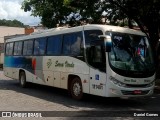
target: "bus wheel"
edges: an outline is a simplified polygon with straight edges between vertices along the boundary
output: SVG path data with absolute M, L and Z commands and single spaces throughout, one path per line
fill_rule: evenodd
M 76 77 L 76 78 L 73 79 L 71 83 L 70 90 L 72 98 L 73 98 L 77 100 L 78 100 L 82 99 L 83 95 L 82 84 L 80 79 Z
M 20 72 L 19 81 L 21 87 L 25 88 L 27 85 L 25 72 Z

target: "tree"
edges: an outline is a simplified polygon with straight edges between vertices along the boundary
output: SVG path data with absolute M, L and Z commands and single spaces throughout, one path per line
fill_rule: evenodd
M 54 27 L 58 24 L 62 25 L 64 24 L 68 24 L 71 26 L 80 25 L 82 20 L 83 21 L 88 21 L 89 19 L 89 23 L 95 23 L 102 24 L 102 23 L 101 19 L 103 14 L 101 14 L 105 11 L 107 19 L 109 19 L 111 24 L 118 25 L 117 21 L 123 21 L 122 23 L 121 25 L 123 26 L 125 22 L 124 21 L 127 20 L 128 22 L 128 26 L 133 29 L 133 22 L 131 21 L 135 21 L 138 25 L 142 31 L 146 33 L 150 41 L 151 45 L 154 50 L 153 54 L 154 53 L 156 53 L 158 41 L 159 41 L 160 23 L 159 24 L 160 18 L 160 1 L 158 0 L 147 0 L 91 0 L 38 0 L 25 0 L 23 3 L 22 8 L 26 11 L 32 11 L 32 15 L 36 16 L 40 16 L 42 19 L 42 24 L 49 28 Z
M 148 36 L 151 46 L 153 50 L 155 61 L 156 59 L 156 64 L 158 64 L 158 55 L 157 50 L 160 36 L 160 22 L 159 24 L 160 18 L 160 1 L 158 0 L 148 0 L 146 3 L 146 0 L 103 0 L 99 1 L 95 1 L 91 4 L 91 8 L 82 8 L 86 11 L 90 11 L 89 13 L 94 20 L 93 20 L 96 24 L 96 19 L 92 13 L 97 13 L 93 10 L 100 8 L 103 10 L 100 12 L 105 11 L 106 11 L 107 15 L 106 15 L 107 17 L 110 21 L 110 23 L 115 25 L 118 19 L 119 21 L 126 19 L 128 20 L 128 26 L 131 28 L 133 28 L 133 21 L 137 23 L 142 32 L 146 33 L 147 37 Z M 85 2 L 88 3 L 88 1 L 79 0 L 80 3 L 80 1 L 84 4 Z M 78 2 L 72 1 L 75 4 Z M 99 17 L 100 19 L 100 14 L 99 14 L 97 18 Z M 95 8 L 95 6 L 96 5 L 99 7 Z M 78 6 L 79 3 L 76 5 Z M 81 4 L 80 8 L 82 6 Z
M 24 9 L 24 11 L 32 11 L 32 15 L 35 16 L 40 16 L 42 18 L 41 21 L 43 25 L 49 28 L 51 28 L 57 26 L 57 24 L 63 25 L 64 24 L 67 22 L 67 16 L 71 14 L 71 12 L 75 11 L 71 7 L 67 6 L 67 0 L 29 0 L 31 1 L 25 0 L 22 4 L 22 9 Z
M 156 69 L 156 73 L 157 73 L 156 77 L 160 77 L 159 75 L 160 73 L 159 65 L 160 63 L 159 55 L 160 57 L 160 46 L 159 42 L 160 34 L 160 22 L 159 24 L 160 18 L 160 10 L 159 5 L 160 7 L 160 1 L 158 0 L 148 0 L 146 3 L 146 0 L 109 0 L 110 3 L 114 6 L 118 8 L 120 10 L 126 15 L 128 19 L 129 27 L 132 28 L 132 25 L 130 21 L 133 20 L 137 23 L 141 30 L 141 31 L 145 32 L 148 37 L 152 48 L 155 61 Z
M 159 24 L 160 18 L 160 1 L 158 0 L 148 0 L 146 3 L 146 0 L 102 0 L 96 1 L 98 0 L 93 1 L 90 3 L 86 0 L 79 0 L 77 1 L 79 2 L 75 1 L 70 2 L 74 5 L 73 6 L 79 7 L 80 10 L 84 10 L 87 12 L 85 12 L 88 16 L 86 17 L 89 17 L 89 14 L 93 19 L 93 23 L 98 23 L 98 18 L 101 18 L 102 12 L 105 11 L 106 11 L 107 14 L 106 15 L 109 20 L 110 20 L 110 24 L 116 25 L 116 23 L 119 19 L 119 21 L 123 21 L 123 24 L 125 24 L 124 20 L 128 19 L 128 26 L 131 28 L 133 28 L 133 21 L 137 23 L 141 30 L 141 31 L 146 33 L 150 40 L 151 45 L 154 50 L 154 53 L 156 53 L 157 45 L 159 41 L 160 23 Z M 95 11 L 99 9 L 101 8 L 101 11 L 97 12 Z M 82 14 L 83 18 L 83 12 L 79 13 Z
M 93 1 L 87 0 L 76 0 L 78 1 L 72 0 L 33 0 L 27 1 L 29 0 L 24 0 L 24 1 L 22 4 L 22 9 L 24 9 L 24 11 L 32 11 L 32 15 L 35 16 L 40 16 L 42 21 L 41 21 L 43 25 L 49 28 L 58 26 L 57 25 L 57 24 L 61 25 L 66 24 L 70 24 L 68 25 L 73 26 L 80 25 L 81 23 L 81 21 L 88 21 L 90 17 L 92 19 L 91 23 L 101 23 L 101 21 L 102 9 L 98 6 L 103 6 L 102 2 L 98 0 L 91 0 Z
M 137 23 L 141 30 L 142 31 L 146 33 L 150 39 L 150 44 L 151 42 L 152 48 L 155 48 L 154 50 L 154 54 L 157 48 L 156 46 L 159 40 L 160 24 L 159 25 L 160 17 L 160 10 L 159 5 L 160 7 L 160 1 L 158 0 L 148 0 L 146 3 L 146 0 L 109 0 L 110 3 L 115 6 L 119 9 L 122 10 L 124 14 L 128 17 L 130 23 L 130 20 L 134 20 Z M 132 29 L 132 26 L 128 26 L 131 27 Z
M 2 19 L 4 20 L 0 20 L 0 26 L 4 26 L 17 27 L 24 27 L 24 24 L 17 20 L 12 20 L 14 21 L 10 20 L 8 20 Z

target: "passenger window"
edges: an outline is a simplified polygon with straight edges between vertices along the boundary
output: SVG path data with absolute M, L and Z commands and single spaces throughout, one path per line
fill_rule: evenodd
M 28 41 L 24 41 L 23 51 L 23 55 L 27 55 L 27 45 Z
M 27 55 L 32 55 L 33 47 L 33 40 L 29 40 L 27 46 Z
M 78 33 L 65 34 L 63 40 L 63 54 L 66 55 L 70 55 L 77 56 L 81 54 L 82 44 L 82 33 L 80 32 L 76 32 Z
M 19 42 L 17 54 L 20 55 L 22 54 L 22 42 Z
M 70 46 L 70 43 L 72 39 L 72 37 L 73 36 L 73 40 L 74 38 L 74 36 L 72 35 L 70 34 L 66 34 L 68 35 L 64 35 L 63 42 L 63 54 L 65 55 L 69 55 L 70 53 L 70 48 L 71 50 Z
M 13 51 L 13 43 L 7 43 L 6 46 L 6 55 L 12 55 Z
M 61 35 L 56 35 L 58 36 L 52 36 L 48 38 L 47 49 L 47 55 L 60 55 L 61 51 L 61 43 L 62 45 L 61 40 Z
M 14 55 L 17 55 L 18 43 L 19 42 L 15 42 L 14 49 Z
M 22 42 L 15 42 L 14 49 L 14 55 L 21 55 L 22 51 Z
M 38 38 L 40 39 L 36 39 L 34 45 L 34 55 L 44 55 L 45 54 L 46 44 L 46 38 Z
M 24 41 L 23 51 L 23 55 L 32 55 L 33 47 L 33 40 L 27 40 L 29 41 Z
M 74 35 L 74 39 L 71 40 L 71 55 L 79 55 L 80 53 L 81 48 L 82 46 L 81 47 L 82 43 L 82 34 L 81 33 L 77 33 Z
M 6 53 L 5 51 L 6 55 L 9 55 L 9 49 L 10 43 L 7 43 L 6 46 Z

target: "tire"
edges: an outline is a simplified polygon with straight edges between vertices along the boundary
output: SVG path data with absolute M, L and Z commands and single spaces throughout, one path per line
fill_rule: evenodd
M 70 86 L 70 93 L 73 99 L 80 100 L 83 98 L 83 92 L 81 80 L 77 77 L 73 79 Z
M 19 79 L 19 83 L 22 88 L 28 87 L 27 86 L 26 77 L 25 72 L 20 72 Z

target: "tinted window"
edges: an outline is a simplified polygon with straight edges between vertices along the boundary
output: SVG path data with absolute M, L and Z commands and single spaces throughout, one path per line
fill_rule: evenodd
M 13 43 L 10 43 L 9 54 L 10 55 L 12 55 L 13 51 Z
M 17 55 L 18 43 L 19 42 L 15 42 L 14 49 L 14 55 Z
M 10 43 L 7 43 L 6 46 L 6 55 L 10 54 L 9 53 L 9 49 Z
M 14 55 L 21 55 L 22 51 L 22 42 L 15 42 L 14 49 Z
M 79 55 L 80 53 L 82 42 L 82 34 L 81 33 L 77 33 L 74 35 L 74 39 L 71 40 L 71 54 L 74 55 Z
M 23 51 L 23 55 L 27 55 L 27 45 L 28 41 L 24 41 Z
M 66 55 L 79 55 L 80 53 L 82 42 L 82 33 L 80 32 L 76 33 L 73 33 L 64 35 L 63 46 L 63 54 Z
M 38 38 L 40 39 L 36 39 L 34 45 L 34 55 L 44 55 L 45 54 L 46 42 L 46 38 Z
M 6 46 L 6 55 L 12 55 L 13 51 L 13 43 L 7 43 Z
M 33 47 L 33 41 L 31 39 L 29 42 L 28 40 L 27 49 L 27 55 L 32 55 Z
M 102 31 L 98 30 L 87 30 L 89 31 L 85 31 L 85 37 L 86 49 L 86 53 L 87 61 L 91 66 L 100 70 L 101 71 L 106 72 L 106 66 L 105 51 L 104 42 L 101 40 L 100 40 L 98 36 L 101 35 L 103 35 Z
M 22 42 L 19 42 L 18 49 L 18 55 L 21 55 L 22 53 Z
M 70 53 L 70 48 L 71 50 L 70 46 L 70 43 L 72 39 L 73 36 L 74 37 L 74 35 L 70 34 L 66 34 L 68 35 L 64 35 L 63 46 L 63 54 L 65 55 L 69 55 Z M 73 38 L 74 39 L 76 38 Z
M 85 40 L 86 46 L 88 43 L 89 45 L 91 41 L 99 40 L 98 36 L 100 35 L 104 35 L 103 34 L 101 30 L 87 30 L 85 31 L 84 32 L 85 36 Z
M 29 41 L 24 41 L 23 51 L 23 55 L 32 55 L 33 47 L 33 40 L 27 40 Z
M 61 36 L 59 35 L 57 36 L 52 36 L 48 38 L 47 51 L 47 55 L 59 55 L 61 52 Z

